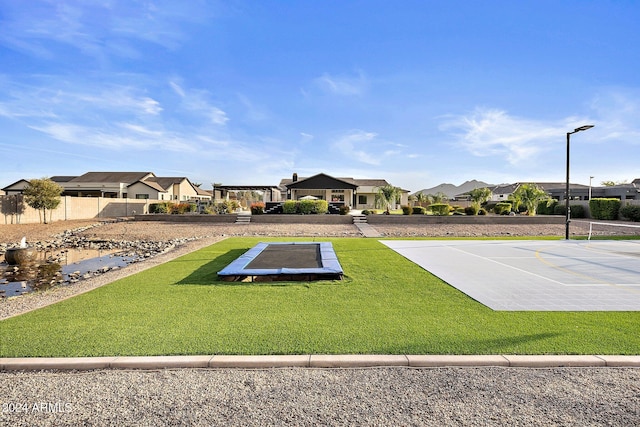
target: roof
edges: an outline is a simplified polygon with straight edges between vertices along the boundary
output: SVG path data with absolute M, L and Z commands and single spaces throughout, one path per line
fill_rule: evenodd
M 285 184 L 287 188 L 313 188 L 314 184 L 318 188 L 357 188 L 358 186 L 352 178 L 336 178 L 323 173 L 319 173 L 311 177 L 299 179 L 295 182 L 292 180 L 287 184 Z
M 11 187 L 12 187 L 20 183 L 24 183 L 23 182 L 27 184 L 29 183 L 29 181 L 24 179 L 21 179 L 17 181 L 1 189 L 5 191 L 10 191 Z
M 77 178 L 77 176 L 53 176 L 49 178 L 49 179 L 57 183 L 62 183 L 71 181 L 73 179 Z
M 310 177 L 299 177 L 296 182 L 301 182 L 312 179 L 323 177 L 334 179 L 340 181 L 359 187 L 363 186 L 380 187 L 391 185 L 384 179 L 355 179 L 351 177 L 340 177 L 336 178 L 322 173 Z M 292 178 L 285 178 L 280 181 L 279 187 L 283 188 L 291 186 L 294 182 Z
M 156 176 L 151 172 L 88 172 L 80 176 L 76 177 L 68 182 L 114 182 L 131 184 L 137 181 L 141 181 L 146 178 Z

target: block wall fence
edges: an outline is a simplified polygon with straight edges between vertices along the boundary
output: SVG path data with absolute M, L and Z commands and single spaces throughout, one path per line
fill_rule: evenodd
M 133 199 L 128 199 L 61 196 L 61 202 L 55 210 L 47 212 L 47 222 L 66 220 L 132 217 L 138 220 L 186 222 L 235 222 L 236 215 L 188 215 L 157 215 L 143 216 L 149 213 L 149 205 L 167 201 L 152 199 L 141 200 Z M 510 217 L 500 218 L 495 216 L 479 217 L 452 216 L 444 217 L 437 217 L 418 215 L 405 216 L 401 215 L 370 215 L 367 221 L 372 224 L 381 223 L 401 224 L 424 223 L 502 223 L 513 223 L 519 220 L 524 222 L 535 223 L 561 223 L 565 220 L 563 216 L 545 216 L 546 219 L 531 217 Z M 0 196 L 0 224 L 25 224 L 42 222 L 42 215 L 40 211 L 34 209 L 23 203 L 21 195 Z M 328 224 L 343 224 L 352 222 L 351 216 L 337 215 L 257 215 L 252 217 L 252 222 L 259 223 L 287 223 L 306 222 Z M 571 205 L 583 205 L 589 217 L 588 201 L 572 201 Z M 640 200 L 630 200 L 624 202 L 640 206 Z
M 47 222 L 51 222 L 63 220 L 92 219 L 124 217 L 148 213 L 150 204 L 163 201 L 150 199 L 145 200 L 89 197 L 76 197 L 66 196 L 62 198 L 58 207 L 51 211 L 47 211 Z M 36 210 L 23 203 L 21 195 L 0 196 L 0 222 L 4 224 L 19 224 L 39 223 L 43 220 L 41 211 Z

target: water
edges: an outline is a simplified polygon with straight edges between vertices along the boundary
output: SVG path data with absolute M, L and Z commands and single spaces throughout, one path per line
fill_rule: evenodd
M 9 265 L 5 262 L 0 263 L 0 298 L 4 298 L 16 296 L 31 292 L 45 290 L 55 286 L 65 286 L 72 280 L 81 279 L 85 275 L 95 272 L 106 271 L 110 269 L 123 267 L 136 259 L 134 257 L 121 255 L 117 255 L 118 250 L 78 249 L 64 249 L 54 252 L 38 252 L 32 262 L 16 266 Z

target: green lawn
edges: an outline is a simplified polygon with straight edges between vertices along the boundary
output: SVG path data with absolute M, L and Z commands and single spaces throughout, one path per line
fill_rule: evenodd
M 226 354 L 353 354 L 357 353 L 426 354 L 640 354 L 640 312 L 493 312 L 372 239 L 356 238 L 315 239 L 332 242 L 346 275 L 343 281 L 285 282 L 266 284 L 217 282 L 216 273 L 243 252 L 261 241 L 286 239 L 232 238 L 76 297 L 36 311 L 0 322 L 0 357 Z

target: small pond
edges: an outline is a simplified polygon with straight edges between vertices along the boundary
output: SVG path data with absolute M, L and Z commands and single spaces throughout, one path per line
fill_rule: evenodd
M 37 252 L 32 261 L 19 265 L 8 265 L 2 256 L 0 266 L 0 298 L 6 298 L 20 295 L 31 292 L 48 289 L 54 286 L 64 286 L 82 279 L 116 268 L 123 267 L 137 259 L 132 256 L 118 255 L 119 250 L 79 249 L 60 249 L 55 251 Z

